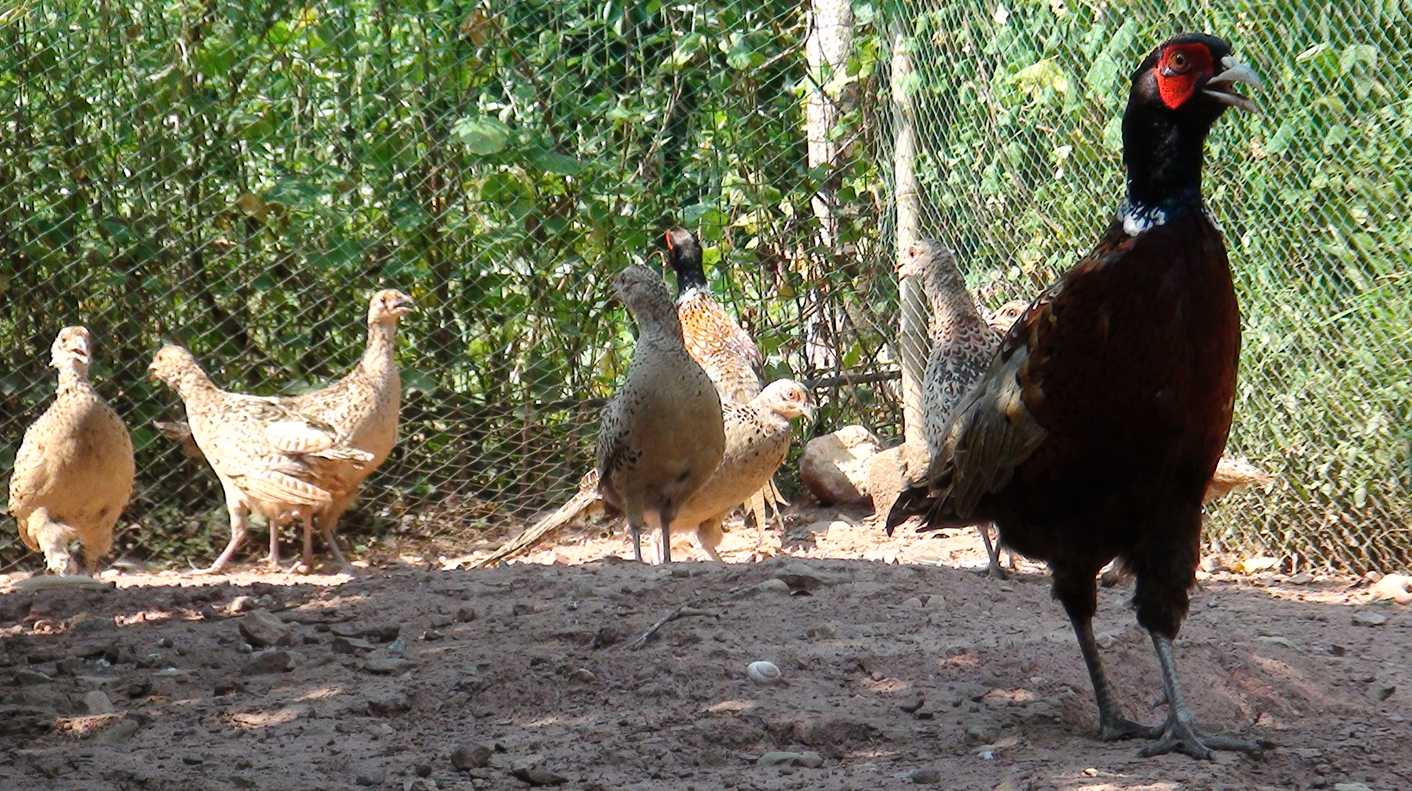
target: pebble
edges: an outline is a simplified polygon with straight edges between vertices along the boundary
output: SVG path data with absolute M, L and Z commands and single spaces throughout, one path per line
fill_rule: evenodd
M 1361 782 L 1347 782 L 1345 783 L 1338 783 L 1333 786 L 1334 791 L 1373 791 L 1371 787 Z
M 827 623 L 809 628 L 806 632 L 806 637 L 815 640 L 823 640 L 836 638 L 838 635 L 837 629 Z
M 910 597 L 902 601 L 901 606 L 906 609 L 919 609 L 924 606 L 920 598 L 916 597 Z
M 371 673 L 387 675 L 399 672 L 411 666 L 409 661 L 389 654 L 382 651 L 377 651 L 368 655 L 364 662 L 365 669 Z
M 255 597 L 248 595 L 238 595 L 231 600 L 227 607 L 229 612 L 238 614 L 255 609 L 256 605 Z
M 373 644 L 361 638 L 353 637 L 335 636 L 331 642 L 330 647 L 334 653 L 345 654 L 352 654 L 358 651 L 369 651 L 374 648 Z
M 474 621 L 478 618 L 476 611 L 472 608 L 468 606 L 463 606 L 458 608 L 455 617 L 457 622 L 465 623 Z
M 567 782 L 567 778 L 539 767 L 520 767 L 512 770 L 512 776 L 532 786 L 558 786 Z
M 1380 613 L 1368 611 L 1358 611 L 1352 617 L 1352 621 L 1354 625 L 1371 627 L 1377 627 L 1386 624 L 1388 620 L 1387 616 Z
M 581 683 L 590 684 L 596 684 L 598 681 L 597 676 L 585 668 L 578 668 L 571 672 L 568 676 L 570 680 Z
M 941 783 L 941 774 L 939 770 L 932 768 L 920 768 L 912 771 L 909 776 L 909 780 L 914 784 L 923 785 L 936 785 Z
M 773 578 L 760 582 L 754 589 L 760 592 L 775 593 L 784 593 L 786 594 L 790 592 L 790 586 L 785 580 L 777 578 Z
M 764 660 L 759 660 L 749 664 L 747 668 L 747 674 L 755 682 L 761 684 L 772 684 L 778 682 L 781 678 L 781 671 L 774 663 Z
M 137 734 L 141 727 L 139 722 L 130 718 L 124 718 L 100 734 L 97 741 L 106 744 L 114 744 L 123 742 Z
M 966 727 L 966 733 L 969 738 L 979 743 L 992 743 L 996 737 L 997 733 L 994 727 L 984 724 L 978 723 L 974 723 Z
M 407 712 L 412 708 L 412 703 L 409 697 L 403 692 L 399 690 L 390 690 L 371 694 L 367 696 L 368 711 L 372 714 L 378 716 L 390 716 Z
M 26 668 L 18 668 L 13 673 L 13 679 L 16 685 L 31 685 L 49 683 L 54 680 L 44 673 Z
M 819 753 L 811 751 L 803 752 L 772 751 L 762 754 L 757 761 L 758 766 L 797 766 L 807 768 L 816 768 L 822 765 L 823 761 L 822 757 Z
M 238 624 L 239 633 L 255 648 L 262 648 L 275 646 L 286 640 L 290 632 L 288 625 L 266 610 L 254 609 L 241 618 Z
M 374 787 L 382 785 L 385 779 L 386 773 L 385 768 L 379 763 L 366 763 L 359 766 L 355 772 L 355 783 L 360 786 L 370 786 Z
M 490 747 L 479 744 L 460 745 L 451 752 L 450 759 L 453 766 L 458 769 L 463 770 L 483 768 L 489 765 L 493 751 Z
M 293 658 L 289 652 L 281 650 L 267 650 L 255 654 L 248 660 L 241 671 L 244 676 L 288 672 L 293 668 Z
M 104 715 L 114 713 L 114 707 L 107 694 L 99 690 L 87 692 L 83 697 L 84 704 L 89 714 L 96 715 Z

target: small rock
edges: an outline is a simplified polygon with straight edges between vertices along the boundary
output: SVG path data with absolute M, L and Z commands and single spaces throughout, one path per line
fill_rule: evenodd
M 598 681 L 598 677 L 586 668 L 579 668 L 572 671 L 568 676 L 570 680 L 580 683 L 591 684 L 596 684 Z
M 18 668 L 13 673 L 13 680 L 16 685 L 23 686 L 51 683 L 53 679 L 44 673 L 26 668 Z
M 925 697 L 918 693 L 908 700 L 898 704 L 898 708 L 907 713 L 911 714 L 920 710 L 925 703 Z
M 439 641 L 443 639 L 444 635 L 441 631 L 434 629 L 427 629 L 421 634 L 420 638 L 422 641 L 431 642 Z
M 125 718 L 100 733 L 96 741 L 105 744 L 118 744 L 126 741 L 138 733 L 141 727 L 140 723 L 130 718 Z
M 1396 691 L 1396 686 L 1379 686 L 1372 691 L 1372 695 L 1375 700 L 1379 702 L 1388 700 Z
M 247 595 L 238 595 L 233 598 L 227 606 L 228 612 L 237 614 L 249 611 L 255 609 L 256 605 L 255 597 Z
M 374 787 L 383 785 L 386 775 L 385 768 L 379 763 L 368 762 L 361 765 L 355 770 L 355 785 Z
M 89 714 L 94 715 L 104 715 L 114 713 L 114 707 L 107 694 L 99 690 L 87 692 L 83 697 L 84 704 Z
M 452 764 L 456 769 L 464 770 L 484 768 L 489 765 L 493 752 L 490 747 L 480 744 L 460 745 L 451 752 L 450 759 Z
M 1083 774 L 1088 777 L 1095 777 L 1099 775 L 1099 769 L 1090 767 L 1082 770 Z
M 254 648 L 272 647 L 285 641 L 290 633 L 289 626 L 268 611 L 256 609 L 247 613 L 238 623 L 239 632 Z
M 1245 574 L 1256 574 L 1276 570 L 1280 565 L 1279 559 L 1268 556 L 1255 556 L 1241 561 L 1238 566 L 1238 570 Z
M 757 765 L 766 767 L 775 766 L 795 766 L 807 768 L 816 768 L 822 765 L 823 761 L 822 757 L 819 753 L 811 751 L 803 752 L 772 751 L 762 754 L 757 761 Z
M 1290 649 L 1298 649 L 1294 642 L 1286 638 L 1277 636 L 1260 636 L 1258 639 L 1262 642 Z
M 1404 574 L 1388 574 L 1377 581 L 1369 591 L 1375 600 L 1389 600 L 1401 605 L 1412 603 L 1412 576 Z
M 974 741 L 980 743 L 988 743 L 993 742 L 996 736 L 997 732 L 994 727 L 981 723 L 974 723 L 967 726 L 966 731 L 967 736 Z
M 776 578 L 772 578 L 764 581 L 755 586 L 755 590 L 762 592 L 775 593 L 783 593 L 788 594 L 791 590 L 789 585 L 786 581 Z
M 778 666 L 771 662 L 764 660 L 759 660 L 748 664 L 747 671 L 749 678 L 759 684 L 769 685 L 779 682 L 782 675 Z
M 369 651 L 374 648 L 373 644 L 360 638 L 354 637 L 335 636 L 330 644 L 330 648 L 334 653 L 345 654 L 352 654 L 359 651 Z
M 930 768 L 920 768 L 912 771 L 909 775 L 909 779 L 913 784 L 924 785 L 936 785 L 941 783 L 941 774 L 938 769 Z
M 799 478 L 821 504 L 846 503 L 860 503 L 867 500 L 867 476 L 869 461 L 880 449 L 880 443 L 876 436 L 862 426 L 850 425 L 824 436 L 814 438 L 807 443 L 799 465 Z
M 367 696 L 368 712 L 377 716 L 391 716 L 407 712 L 412 708 L 412 703 L 408 696 L 399 690 L 391 690 L 371 694 Z
M 1361 782 L 1347 782 L 1345 783 L 1338 783 L 1333 786 L 1334 791 L 1373 791 L 1371 787 Z
M 544 786 L 558 786 L 567 782 L 567 778 L 539 767 L 521 767 L 513 769 L 511 774 L 516 778 L 533 786 L 539 787 Z
M 364 668 L 371 673 L 386 675 L 399 672 L 410 667 L 412 663 L 405 659 L 391 655 L 383 651 L 375 651 L 367 656 L 364 662 Z
M 468 606 L 462 606 L 458 608 L 455 617 L 457 622 L 465 623 L 474 621 L 478 618 L 476 611 L 472 608 Z
M 1388 620 L 1387 616 L 1380 613 L 1363 610 L 1356 612 L 1352 617 L 1352 621 L 1354 625 L 1370 627 L 1377 627 L 1386 624 Z
M 924 606 L 920 598 L 916 597 L 910 597 L 902 601 L 901 606 L 905 609 L 920 609 Z
M 1291 576 L 1288 581 L 1291 585 L 1307 585 L 1313 582 L 1313 575 L 1307 572 L 1300 572 Z
M 242 674 L 248 676 L 275 673 L 289 672 L 293 667 L 293 657 L 289 652 L 281 650 L 267 650 L 255 654 L 247 661 L 242 670 Z
M 827 624 L 823 624 L 809 628 L 806 632 L 806 637 L 815 640 L 824 640 L 836 638 L 838 634 L 837 630 L 832 626 Z

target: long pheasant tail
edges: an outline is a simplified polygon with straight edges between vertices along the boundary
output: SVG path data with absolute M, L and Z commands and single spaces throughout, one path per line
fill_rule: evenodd
M 580 490 L 577 494 L 554 512 L 526 530 L 502 546 L 489 556 L 473 564 L 470 568 L 480 568 L 499 563 L 524 553 L 535 546 L 552 533 L 572 521 L 589 508 L 598 497 L 597 492 Z
M 911 484 L 904 488 L 890 510 L 885 525 L 885 531 L 888 536 L 892 535 L 897 526 L 916 516 L 927 517 L 933 509 L 934 499 L 930 493 L 928 483 L 924 481 L 919 483 Z

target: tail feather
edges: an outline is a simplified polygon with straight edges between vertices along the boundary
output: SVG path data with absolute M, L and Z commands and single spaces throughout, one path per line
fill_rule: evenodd
M 598 477 L 593 471 L 581 478 L 579 490 L 573 497 L 553 512 L 503 545 L 489 556 L 473 564 L 470 568 L 481 568 L 502 562 L 525 553 L 561 527 L 574 521 L 598 504 L 605 505 L 599 495 L 597 489 Z
M 927 517 L 934 509 L 936 502 L 925 480 L 904 486 L 889 512 L 885 525 L 885 531 L 888 536 L 892 535 L 897 526 L 916 516 Z

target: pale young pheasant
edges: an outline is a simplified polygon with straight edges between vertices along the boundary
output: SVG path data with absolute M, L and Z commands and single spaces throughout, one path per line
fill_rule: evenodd
M 312 522 L 315 514 L 330 506 L 337 496 L 345 496 L 338 473 L 345 464 L 366 465 L 372 461 L 372 454 L 353 448 L 337 429 L 314 415 L 292 408 L 292 399 L 270 398 L 227 392 L 215 386 L 187 349 L 169 344 L 160 349 L 149 366 L 149 376 L 173 388 L 183 400 L 193 438 L 222 483 L 233 535 L 223 552 L 204 573 L 219 573 L 242 543 L 248 530 L 247 517 L 252 511 L 266 518 L 272 530 L 282 522 L 294 518 L 303 521 L 303 568 L 312 567 Z M 278 563 L 277 542 L 271 541 L 271 563 Z
M 764 358 L 750 335 L 741 327 L 712 294 L 704 274 L 701 246 L 694 235 L 682 228 L 672 228 L 664 234 L 668 262 L 676 274 L 677 284 L 676 304 L 687 352 L 701 365 L 715 385 L 722 404 L 748 404 L 764 387 L 763 369 Z M 754 518 L 757 528 L 757 552 L 762 551 L 768 511 L 772 510 L 783 527 L 782 507 L 788 505 L 771 479 L 759 490 L 741 499 Z
M 733 403 L 724 405 L 725 449 L 720 463 L 703 486 L 687 498 L 678 511 L 672 527 L 677 531 L 694 530 L 700 547 L 713 560 L 721 560 L 716 550 L 722 539 L 721 521 L 749 494 L 760 491 L 784 461 L 789 451 L 792 431 L 791 420 L 802 415 L 812 419 L 815 407 L 809 392 L 800 384 L 791 380 L 779 380 L 769 385 L 748 403 Z
M 366 453 L 371 458 L 365 463 L 346 463 L 335 465 L 331 472 L 331 501 L 318 510 L 316 517 L 320 531 L 338 564 L 347 565 L 334 537 L 338 521 L 355 500 L 362 482 L 387 459 L 397 440 L 401 390 L 400 371 L 396 361 L 396 336 L 400 319 L 415 309 L 414 299 L 402 292 L 386 288 L 377 292 L 370 299 L 367 317 L 367 339 L 364 352 L 358 364 L 339 381 L 327 387 L 289 399 L 292 408 L 301 413 L 311 415 L 332 427 L 350 446 Z
M 967 393 L 988 367 L 998 345 L 997 334 L 981 315 L 957 267 L 953 253 L 941 243 L 931 240 L 919 240 L 910 246 L 898 269 L 899 276 L 919 278 L 931 307 L 930 328 L 930 350 L 923 383 L 924 432 L 929 458 L 938 452 L 944 439 L 946 426 Z M 989 525 L 982 524 L 977 527 L 984 542 L 988 557 L 988 571 L 992 576 L 1003 577 L 996 550 L 989 533 Z M 908 471 L 914 476 L 924 470 Z
M 641 560 L 641 530 L 651 522 L 661 531 L 660 561 L 670 563 L 670 530 L 680 506 L 705 483 L 722 459 L 725 443 L 721 403 L 710 377 L 686 351 L 676 310 L 663 280 L 646 267 L 634 265 L 623 270 L 614 280 L 615 290 L 638 323 L 639 333 L 625 383 L 603 411 L 597 446 L 598 491 L 608 505 L 626 514 L 637 560 Z
M 51 347 L 51 366 L 58 370 L 58 388 L 53 402 L 25 433 L 16 458 L 10 485 L 9 510 L 16 520 L 20 537 L 31 550 L 43 551 L 48 571 L 58 574 L 76 573 L 78 567 L 70 552 L 70 544 L 76 540 L 82 548 L 84 566 L 90 575 L 112 546 L 114 525 L 131 497 L 135 470 L 133 449 L 129 432 L 116 412 L 98 394 L 87 377 L 93 353 L 90 332 L 80 325 L 61 329 Z

